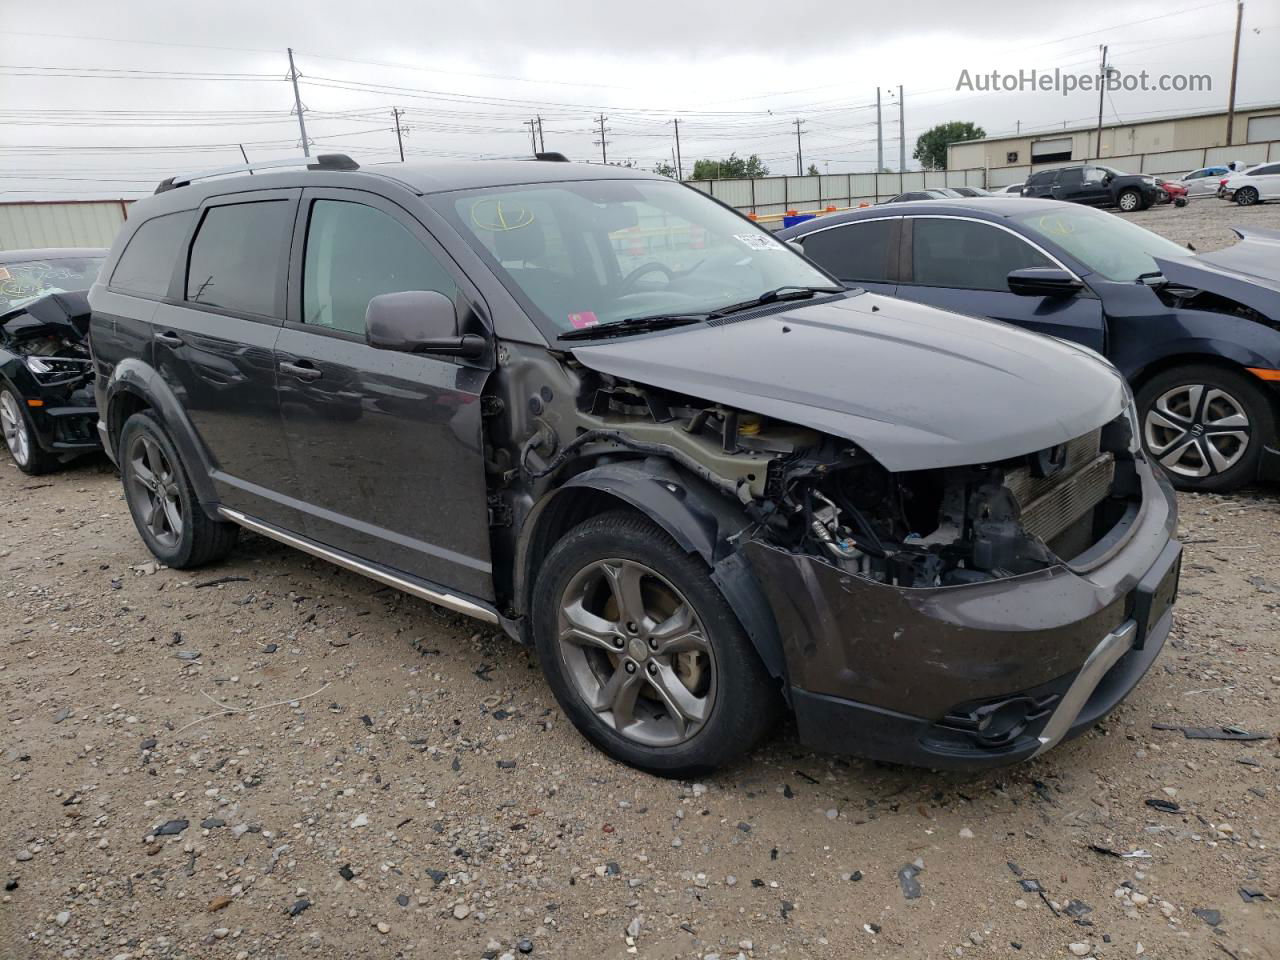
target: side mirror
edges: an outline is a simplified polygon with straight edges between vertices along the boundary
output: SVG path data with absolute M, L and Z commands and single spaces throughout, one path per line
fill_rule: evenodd
M 1007 277 L 1008 287 L 1012 293 L 1023 296 L 1058 297 L 1072 297 L 1084 287 L 1083 283 L 1066 270 L 1054 268 L 1022 268 L 1010 272 Z
M 484 338 L 473 334 L 463 335 L 459 333 L 456 307 L 451 299 L 436 291 L 406 291 L 379 295 L 370 300 L 365 314 L 366 342 L 374 348 L 411 353 L 432 353 L 474 358 L 483 355 L 485 347 Z

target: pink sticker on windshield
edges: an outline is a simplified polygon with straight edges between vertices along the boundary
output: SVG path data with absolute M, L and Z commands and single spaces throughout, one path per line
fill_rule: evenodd
M 575 329 L 582 329 L 598 325 L 599 321 L 595 313 L 591 311 L 583 311 L 585 312 L 571 313 L 568 316 L 568 320 Z

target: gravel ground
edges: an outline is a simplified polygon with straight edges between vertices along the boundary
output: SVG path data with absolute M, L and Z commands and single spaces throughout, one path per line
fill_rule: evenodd
M 39 480 L 23 476 L 2 456 L 0 469 L 0 678 L 4 727 L 0 797 L 0 957 L 583 957 L 763 957 L 1280 958 L 1280 744 L 1280 503 L 1275 490 L 1180 498 L 1186 563 L 1176 628 L 1164 654 L 1127 703 L 1094 731 L 1032 763 L 980 776 L 947 775 L 806 753 L 788 728 L 740 763 L 703 783 L 664 782 L 614 764 L 589 747 L 561 717 L 529 653 L 473 623 L 251 535 L 225 565 L 192 573 L 157 568 L 135 534 L 110 465 L 95 459 Z M 1204 249 L 1230 241 L 1226 223 L 1280 224 L 1280 204 L 1245 210 L 1207 201 L 1144 212 L 1132 218 Z M 1266 737 L 1249 743 L 1189 739 L 1152 724 L 1237 725 Z

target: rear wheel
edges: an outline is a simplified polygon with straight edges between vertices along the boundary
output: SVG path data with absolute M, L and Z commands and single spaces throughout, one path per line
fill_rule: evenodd
M 772 725 L 779 707 L 779 695 L 740 624 L 699 558 L 688 555 L 661 529 L 637 514 L 620 510 L 589 519 L 568 533 L 551 551 L 536 582 L 533 610 L 536 646 L 543 670 L 562 709 L 583 735 L 606 753 L 625 763 L 663 776 L 688 776 L 717 767 L 754 746 Z
M 1123 212 L 1132 212 L 1138 210 L 1142 205 L 1142 199 L 1140 194 L 1137 190 L 1131 189 L 1126 189 L 1120 193 L 1117 199 L 1117 206 Z
M 1179 367 L 1159 374 L 1142 386 L 1137 395 L 1144 445 L 1151 457 L 1166 470 L 1177 487 L 1192 491 L 1225 492 L 1255 481 L 1263 447 L 1275 441 L 1274 413 L 1262 388 L 1247 375 L 1233 370 L 1209 365 Z
M 41 448 L 24 409 L 25 405 L 20 397 L 7 386 L 0 390 L 0 430 L 13 460 L 20 470 L 29 475 L 40 475 L 56 469 L 59 464 L 58 458 Z
M 155 557 L 168 566 L 179 569 L 194 568 L 222 558 L 235 546 L 239 529 L 235 524 L 211 520 L 200 505 L 185 468 L 168 433 L 150 411 L 141 411 L 130 416 L 120 433 L 119 460 L 126 499 L 139 534 Z
M 1244 206 L 1256 204 L 1260 198 L 1259 192 L 1255 187 L 1247 186 L 1237 190 L 1234 197 L 1235 201 L 1238 205 Z

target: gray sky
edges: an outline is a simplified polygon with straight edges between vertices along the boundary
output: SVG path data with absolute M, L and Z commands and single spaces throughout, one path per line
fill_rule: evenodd
M 696 0 L 665 6 L 627 2 L 472 0 L 468 4 L 393 0 L 283 2 L 230 0 L 179 10 L 172 0 L 50 0 L 56 15 L 0 19 L 0 200 L 139 196 L 167 175 L 239 162 L 239 142 L 253 160 L 296 155 L 299 150 L 285 47 L 294 47 L 313 152 L 346 152 L 366 162 L 397 158 L 391 108 L 402 108 L 407 156 L 517 156 L 529 153 L 528 118 L 541 114 L 546 147 L 579 159 L 600 159 L 593 119 L 605 113 L 609 158 L 645 166 L 672 159 L 673 118 L 679 115 L 685 173 L 697 158 L 759 153 L 774 173 L 796 172 L 795 118 L 803 120 L 803 154 L 825 173 L 875 169 L 875 92 L 883 87 L 886 166 L 898 168 L 898 85 L 904 86 L 908 166 L 917 135 L 939 121 L 972 120 L 991 134 L 1088 123 L 1097 117 L 1097 93 L 957 92 L 960 71 L 1096 71 L 1099 43 L 1109 43 L 1111 61 L 1126 72 L 1209 74 L 1213 90 L 1199 93 L 1117 92 L 1104 103 L 1107 121 L 1226 107 L 1235 0 L 983 0 L 867 5 L 811 0 L 741 0 L 734 5 Z M 1280 5 L 1273 0 L 1246 0 L 1237 105 L 1280 102 Z

